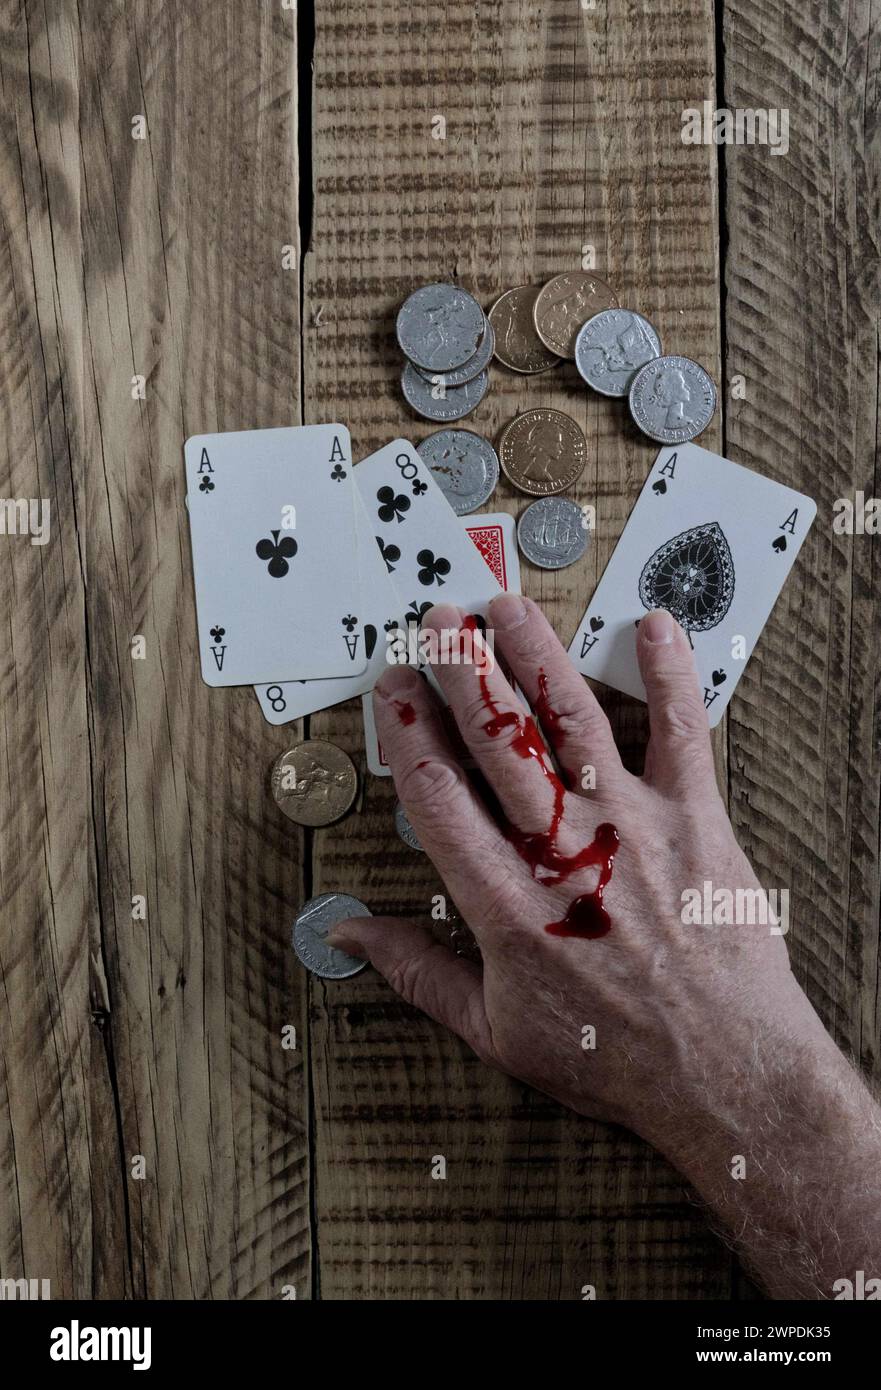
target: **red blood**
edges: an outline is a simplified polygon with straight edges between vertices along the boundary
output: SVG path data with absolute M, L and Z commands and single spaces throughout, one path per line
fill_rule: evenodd
M 582 895 L 574 899 L 570 904 L 565 917 L 560 921 L 546 925 L 545 930 L 550 934 L 561 936 L 594 939 L 607 934 L 611 928 L 611 919 L 603 904 L 603 892 L 612 875 L 614 856 L 620 843 L 616 828 L 609 823 L 604 823 L 598 827 L 594 841 L 583 853 L 592 855 L 587 862 L 599 865 L 601 870 L 598 885 L 592 893 Z
M 555 886 L 580 869 L 598 865 L 601 871 L 598 885 L 592 893 L 579 896 L 570 905 L 565 920 L 546 925 L 550 934 L 593 938 L 606 935 L 612 924 L 603 903 L 603 892 L 611 877 L 614 857 L 620 843 L 616 828 L 607 822 L 599 826 L 594 841 L 573 855 L 565 855 L 559 849 L 557 843 L 564 808 L 565 788 L 548 761 L 547 751 L 532 717 L 514 710 L 501 711 L 490 693 L 487 674 L 479 675 L 481 697 L 490 717 L 482 727 L 488 737 L 495 738 L 506 729 L 516 729 L 510 747 L 522 758 L 533 758 L 553 790 L 554 802 L 548 831 L 528 833 L 509 825 L 503 826 L 503 833 L 530 868 L 534 878 L 545 886 Z M 559 716 L 548 706 L 545 674 L 541 671 L 539 681 L 538 715 L 550 734 L 553 729 L 559 734 Z M 462 626 L 474 627 L 474 618 L 466 618 Z M 539 868 L 547 871 L 543 877 L 538 877 Z
M 406 726 L 412 725 L 416 719 L 416 713 L 412 704 L 404 701 L 393 701 L 401 723 Z
M 558 747 L 564 742 L 565 735 L 561 727 L 561 715 L 550 706 L 547 690 L 547 676 L 543 669 L 539 671 L 538 693 L 535 703 L 536 713 L 540 722 L 547 732 L 553 743 Z

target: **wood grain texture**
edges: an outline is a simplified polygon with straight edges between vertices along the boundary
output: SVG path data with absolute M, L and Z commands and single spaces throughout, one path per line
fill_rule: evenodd
M 740 0 L 725 6 L 726 104 L 730 107 L 774 106 L 789 111 L 789 152 L 775 157 L 759 146 L 731 148 L 726 157 L 728 222 L 726 375 L 746 378 L 746 399 L 733 401 L 728 418 L 728 447 L 734 457 L 808 493 L 818 501 L 818 518 L 739 688 L 730 723 L 731 799 L 736 830 L 764 882 L 791 890 L 791 954 L 810 998 L 838 1041 L 879 1076 L 879 764 L 878 719 L 879 541 L 871 535 L 836 535 L 832 528 L 835 499 L 879 494 L 879 329 L 881 325 L 881 123 L 879 119 L 881 13 L 876 2 L 763 6 L 761 16 Z
M 38 5 L 5 5 L 0 22 L 0 164 L 2 375 L 0 379 L 0 427 L 4 444 L 0 489 L 3 498 L 48 501 L 49 540 L 38 547 L 22 534 L 0 536 L 2 610 L 0 802 L 0 1149 L 0 1278 L 50 1280 L 52 1297 L 129 1288 L 111 1077 L 102 1026 L 106 982 L 100 946 L 95 848 L 92 827 L 85 629 L 85 559 L 81 504 L 84 465 L 82 323 L 78 268 L 82 262 L 78 142 L 78 48 L 76 28 L 67 12 L 50 18 Z
M 427 919 L 437 880 L 392 831 L 392 784 L 366 774 L 359 702 L 336 707 L 309 722 L 351 753 L 363 777 L 358 809 L 338 826 L 300 837 L 267 796 L 268 766 L 304 729 L 268 727 L 250 690 L 208 690 L 199 679 L 181 444 L 194 433 L 339 419 L 350 425 L 357 459 L 400 433 L 418 441 L 434 427 L 409 415 L 401 397 L 393 315 L 407 292 L 431 278 L 460 280 L 488 306 L 503 288 L 577 266 L 592 244 L 598 272 L 659 326 L 665 347 L 697 357 L 722 381 L 727 411 L 701 441 L 817 497 L 820 514 L 716 738 L 737 834 L 768 886 L 790 887 L 794 968 L 838 1041 L 879 1074 L 878 538 L 833 533 L 834 499 L 878 494 L 880 45 L 878 0 L 752 7 L 739 0 L 578 7 L 577 0 L 460 0 L 421 9 L 392 0 L 318 0 L 312 121 L 299 133 L 295 17 L 279 3 L 245 6 L 134 0 L 75 7 L 0 0 L 0 432 L 0 497 L 50 499 L 50 543 L 0 535 L 0 1278 L 50 1278 L 53 1297 L 277 1297 L 290 1285 L 299 1297 L 578 1299 L 586 1282 L 603 1298 L 711 1298 L 750 1293 L 667 1164 L 622 1131 L 573 1119 L 547 1099 L 482 1067 L 457 1040 L 397 1000 L 371 971 L 341 985 L 306 978 L 289 948 L 290 921 L 305 895 L 345 887 L 379 911 Z M 572 412 L 588 434 L 589 463 L 573 496 L 598 507 L 598 529 L 585 564 L 556 574 L 524 567 L 524 584 L 568 640 L 616 541 L 656 449 L 632 430 L 622 406 L 585 392 L 571 367 L 528 380 L 493 366 L 491 392 L 468 423 L 492 437 L 521 408 L 545 403 Z M 788 108 L 791 149 L 683 147 L 680 114 L 717 93 L 727 106 Z M 283 247 L 298 247 L 298 155 L 306 151 L 313 183 L 312 239 L 303 274 L 282 268 Z M 627 759 L 637 764 L 646 731 L 640 705 L 603 691 Z M 519 513 L 525 502 L 503 482 L 491 504 Z M 447 1157 L 447 1181 L 430 1179 L 434 1154 Z M 147 922 L 131 919 L 133 895 L 147 897 Z M 297 1027 L 297 1051 L 280 1046 L 286 1024 Z
M 302 1052 L 282 1049 L 282 1027 L 305 1024 L 301 976 L 293 968 L 288 929 L 302 893 L 302 846 L 267 794 L 265 775 L 289 734 L 269 731 L 249 690 L 208 690 L 199 679 L 182 454 L 189 433 L 297 423 L 299 416 L 298 268 L 283 270 L 283 247 L 297 244 L 295 39 L 291 16 L 279 9 L 190 4 L 179 11 L 143 0 L 84 7 L 77 27 L 30 5 L 16 10 L 3 58 L 6 135 L 3 181 L 5 333 L 3 409 L 15 490 L 52 495 L 57 531 L 44 551 L 3 542 L 2 560 L 13 669 L 4 674 L 3 894 L 14 910 L 2 944 L 4 1058 L 2 1273 L 50 1277 L 55 1296 L 278 1297 L 285 1283 L 309 1292 L 308 1087 Z M 132 920 L 133 896 L 146 897 L 147 921 Z M 137 634 L 147 642 L 144 660 L 132 659 Z
M 681 145 L 680 111 L 715 91 L 712 8 L 701 0 L 639 12 L 617 1 L 590 13 L 571 3 L 459 2 L 425 9 L 370 1 L 317 4 L 314 111 L 315 204 L 312 245 L 305 266 L 304 358 L 306 419 L 349 421 L 356 459 L 399 434 L 419 441 L 433 426 L 410 416 L 400 396 L 393 316 L 408 291 L 429 280 L 456 279 L 488 305 L 504 288 L 580 265 L 585 244 L 595 246 L 597 271 L 658 325 L 665 343 L 702 360 L 715 375 L 719 360 L 715 154 Z M 580 1298 L 583 1283 L 594 1283 L 601 1298 L 720 1296 L 730 1287 L 730 1261 L 682 1198 L 681 1186 L 662 1162 L 626 1135 L 576 1120 L 525 1088 L 488 1072 L 457 1041 L 401 1003 L 370 973 L 344 986 L 313 987 L 311 1016 L 316 1107 L 316 1188 L 321 1294 L 329 1297 Z M 573 496 L 598 507 L 598 535 L 587 563 L 555 574 L 525 567 L 525 589 L 542 603 L 563 638 L 570 639 L 656 451 L 627 424 L 625 406 L 587 393 L 571 366 L 528 380 L 493 366 L 491 392 L 466 423 L 492 437 L 519 409 L 545 403 L 571 412 L 587 431 L 590 461 Z M 426 918 L 437 886 L 426 863 L 399 844 L 392 827 L 393 789 L 365 772 L 360 709 L 354 703 L 313 717 L 311 728 L 344 744 L 367 777 L 362 814 L 315 837 L 314 891 L 347 888 L 377 910 Z M 634 703 L 612 697 L 624 741 L 642 743 L 644 718 Z M 491 504 L 519 512 L 524 501 L 502 482 Z M 447 1157 L 447 1181 L 429 1177 L 433 1154 Z M 447 120 L 445 141 L 431 138 L 436 114 Z
M 304 1027 L 302 985 L 289 950 L 290 923 L 302 892 L 300 838 L 267 794 L 267 771 L 294 731 L 273 731 L 263 722 L 250 689 L 208 690 L 200 680 L 184 492 L 182 441 L 192 433 L 298 423 L 299 330 L 296 270 L 283 269 L 283 248 L 297 243 L 295 39 L 291 16 L 277 7 L 218 7 L 206 0 L 174 10 L 143 0 L 96 10 L 83 40 L 93 60 L 82 119 L 88 358 L 90 364 L 89 645 L 103 936 L 108 966 L 123 1149 L 146 1157 L 147 1181 L 128 1181 L 134 1290 L 147 1297 L 279 1297 L 284 1284 L 309 1287 L 307 1090 L 301 1051 L 282 1050 L 282 1026 Z M 134 892 L 148 896 L 148 927 L 132 923 L 129 905 Z M 136 632 L 147 637 L 147 660 L 132 661 L 128 647 Z M 146 400 L 131 400 L 130 379 L 137 372 L 147 377 Z M 132 139 L 131 120 L 146 116 L 147 141 Z

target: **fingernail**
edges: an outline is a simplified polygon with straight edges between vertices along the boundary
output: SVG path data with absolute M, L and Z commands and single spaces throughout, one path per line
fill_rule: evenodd
M 513 628 L 521 624 L 526 619 L 528 610 L 521 597 L 513 593 L 507 593 L 494 598 L 489 605 L 489 615 L 495 628 L 502 630 Z
M 385 699 L 398 696 L 407 691 L 413 692 L 420 686 L 421 678 L 411 667 L 396 665 L 387 668 L 382 674 L 376 684 L 375 691 Z
M 332 948 L 354 957 L 363 959 L 367 957 L 367 953 L 361 944 L 345 936 L 331 933 L 325 939 L 325 944 Z
M 640 631 L 648 642 L 661 645 L 673 643 L 675 633 L 675 624 L 673 619 L 667 611 L 660 609 L 649 613 L 640 623 Z
M 462 611 L 457 607 L 451 604 L 439 604 L 432 607 L 426 614 L 421 623 L 421 627 L 440 632 L 444 630 L 456 632 L 461 628 L 463 617 Z

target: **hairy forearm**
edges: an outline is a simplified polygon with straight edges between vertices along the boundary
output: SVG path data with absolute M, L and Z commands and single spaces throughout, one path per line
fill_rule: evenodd
M 645 1136 L 664 1152 L 695 1187 L 752 1272 L 771 1296 L 781 1298 L 834 1298 L 837 1279 L 881 1278 L 881 1206 L 878 1199 L 878 1175 L 881 1170 L 881 1110 L 860 1078 L 810 1012 L 784 1024 L 773 1021 L 751 1032 L 749 1044 L 722 1057 L 710 1046 L 704 1066 L 667 1094 Z

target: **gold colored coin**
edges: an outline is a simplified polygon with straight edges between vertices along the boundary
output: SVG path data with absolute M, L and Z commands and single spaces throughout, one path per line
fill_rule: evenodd
M 587 444 L 583 433 L 577 423 L 565 413 L 549 408 L 534 408 L 514 418 L 504 430 L 499 442 L 499 456 L 502 469 L 514 486 L 531 496 L 548 496 L 562 492 L 578 479 L 586 464 Z
M 546 347 L 537 334 L 533 315 L 535 303 L 542 285 L 523 285 L 504 292 L 490 309 L 488 317 L 495 334 L 495 358 L 510 369 L 525 374 L 537 374 L 558 364 L 559 358 Z
M 350 808 L 355 798 L 358 786 L 356 769 L 347 755 L 337 746 L 326 740 L 315 739 L 302 742 L 279 757 L 273 766 L 271 774 L 272 794 L 281 811 L 290 819 L 301 826 L 318 827 L 329 825 L 344 815 Z
M 597 313 L 607 309 L 619 307 L 618 299 L 610 286 L 592 274 L 578 271 L 564 273 L 553 278 L 539 292 L 534 305 L 534 322 L 538 335 L 547 348 L 565 358 L 574 359 L 576 339 L 583 324 Z

